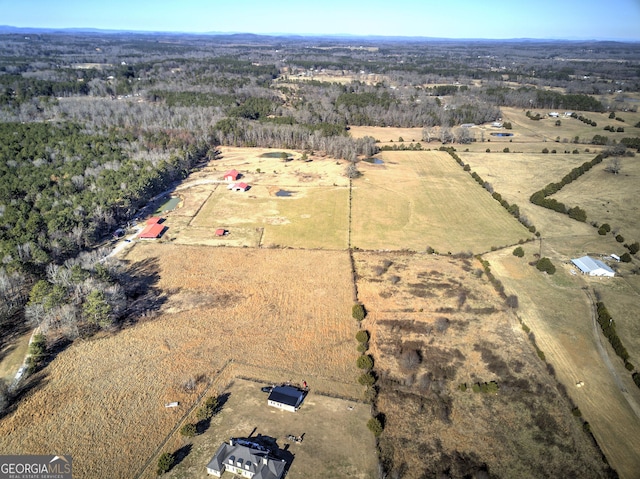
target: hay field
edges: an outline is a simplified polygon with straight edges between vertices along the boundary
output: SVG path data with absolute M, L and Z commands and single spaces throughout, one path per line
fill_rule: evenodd
M 166 410 L 165 402 L 180 401 L 185 408 L 195 401 L 196 395 L 185 393 L 181 386 L 189 378 L 202 378 L 198 391 L 230 357 L 258 365 L 267 364 L 296 379 L 312 376 L 354 384 L 356 376 L 354 337 L 356 327 L 351 317 L 352 285 L 347 253 L 315 251 L 230 249 L 182 246 L 157 243 L 139 243 L 129 251 L 127 258 L 135 269 L 150 277 L 158 277 L 162 315 L 111 335 L 87 341 L 78 341 L 57 356 L 47 368 L 33 379 L 35 386 L 15 411 L 0 421 L 0 450 L 16 453 L 48 453 L 59 450 L 74 456 L 74 468 L 78 477 L 130 477 L 154 451 L 186 409 Z
M 379 378 L 378 411 L 384 415 L 387 426 L 380 439 L 381 460 L 386 466 L 390 477 L 460 477 L 480 477 L 482 471 L 494 477 L 536 478 L 541 477 L 606 477 L 607 468 L 578 420 L 571 413 L 571 406 L 534 352 L 519 324 L 486 280 L 477 276 L 475 260 L 419 254 L 390 253 L 355 253 L 359 293 L 369 312 L 362 325 L 372 333 L 371 345 Z M 472 392 L 473 383 L 496 381 L 499 388 L 496 393 Z M 469 387 L 463 392 L 458 386 L 464 383 Z M 405 360 L 413 352 L 415 361 Z
M 587 212 L 587 221 L 594 221 L 600 224 L 607 223 L 624 237 L 627 243 L 632 243 L 640 240 L 640 217 L 637 213 L 637 209 L 640 202 L 640 160 L 636 157 L 624 157 L 620 159 L 621 170 L 618 175 L 606 172 L 605 168 L 610 165 L 612 159 L 606 159 L 587 173 L 565 187 L 552 197 L 571 206 L 578 205 Z M 615 250 L 625 251 L 620 245 Z
M 354 181 L 352 198 L 352 246 L 364 249 L 407 249 L 423 251 L 429 246 L 443 253 L 469 251 L 477 253 L 505 245 L 509 245 L 530 237 L 530 233 L 512 217 L 445 152 L 422 151 L 418 152 L 384 152 L 378 156 L 386 162 L 382 166 L 363 162 L 358 165 L 364 176 Z
M 267 406 L 267 394 L 260 391 L 261 383 L 236 378 L 221 394 L 228 397 L 220 413 L 214 417 L 210 426 L 205 433 L 190 440 L 176 438 L 175 450 L 190 444 L 190 454 L 167 474 L 167 478 L 208 478 L 205 467 L 221 443 L 228 441 L 230 437 L 247 438 L 253 431 L 252 438 L 266 445 L 276 445 L 283 457 L 294 455 L 286 477 L 293 479 L 335 477 L 365 479 L 377 477 L 377 461 L 374 436 L 365 428 L 370 415 L 369 406 L 362 404 L 310 393 L 305 399 L 300 410 L 294 414 Z M 299 436 L 304 434 L 303 442 L 298 444 L 285 439 L 289 434 Z
M 615 281 L 597 281 L 591 280 L 591 285 L 600 297 L 615 321 L 617 332 L 630 356 L 630 362 L 637 367 L 640 365 L 640 322 L 637 318 L 640 314 L 640 284 L 638 284 L 638 276 L 625 275 L 624 279 L 620 278 Z
M 367 126 L 350 126 L 350 135 L 354 138 L 363 138 L 367 136 L 372 137 L 382 144 L 385 144 L 393 142 L 398 143 L 401 137 L 407 145 L 413 142 L 422 142 L 422 128 L 381 127 Z
M 591 301 L 582 288 L 606 289 L 620 279 L 591 278 L 569 275 L 569 268 L 561 268 L 552 276 L 542 274 L 527 264 L 536 252 L 535 245 L 525 245 L 526 258 L 515 258 L 509 251 L 491 253 L 485 257 L 491 262 L 493 273 L 501 279 L 508 293 L 518 295 L 520 307 L 518 314 L 534 333 L 538 345 L 554 368 L 558 379 L 565 385 L 570 396 L 590 424 L 595 437 L 610 463 L 622 477 L 629 478 L 637 477 L 637 472 L 640 468 L 640 452 L 631 438 L 640 437 L 640 420 L 629 404 L 598 351 L 596 331 L 592 319 Z M 640 405 L 640 390 L 634 385 L 630 375 L 608 344 L 606 339 L 601 339 L 625 390 L 634 402 Z M 575 387 L 579 381 L 585 382 L 582 388 Z
M 521 212 L 532 222 L 545 238 L 560 238 L 572 240 L 576 238 L 579 242 L 597 240 L 593 235 L 596 231 L 590 225 L 572 220 L 568 216 L 531 204 L 529 199 L 532 194 L 552 182 L 558 181 L 573 168 L 593 159 L 594 155 L 556 155 L 537 153 L 512 154 L 508 153 L 488 153 L 458 152 L 459 157 L 486 181 L 511 204 L 517 204 Z M 568 204 L 582 206 L 580 199 L 572 199 Z M 586 177 L 603 166 L 596 166 Z M 592 193 L 585 191 L 583 197 Z

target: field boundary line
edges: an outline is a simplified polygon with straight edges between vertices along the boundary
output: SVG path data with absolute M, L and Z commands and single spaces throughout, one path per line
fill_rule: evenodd
M 234 361 L 233 359 L 229 359 L 216 373 L 214 377 L 203 391 L 198 397 L 194 403 L 176 423 L 174 427 L 170 431 L 165 438 L 154 451 L 145 462 L 139 471 L 135 474 L 134 479 L 140 479 L 147 470 L 152 462 L 166 445 L 178 430 L 180 427 L 191 414 L 200 404 L 205 395 L 208 393 L 217 380 Z
M 366 404 L 362 399 L 358 399 L 353 397 L 332 393 L 321 391 L 322 390 L 309 389 L 309 394 L 327 397 L 339 399 L 362 404 Z M 233 378 L 261 384 L 271 385 L 274 383 L 260 379 L 242 375 L 238 375 Z
M 198 215 L 201 210 L 204 206 L 209 200 L 213 194 L 213 193 L 217 191 L 218 187 L 217 188 L 217 184 L 212 191 L 211 191 L 207 197 L 201 204 L 199 207 L 192 216 L 188 223 L 187 222 L 187 227 L 191 227 L 191 224 L 195 219 Z
M 353 289 L 353 299 L 354 303 L 358 303 L 358 295 L 357 278 L 355 265 L 355 261 L 353 256 L 352 237 L 352 205 L 353 185 L 353 181 L 350 177 L 349 182 L 348 210 L 348 240 L 347 244 L 350 263 L 351 272 Z

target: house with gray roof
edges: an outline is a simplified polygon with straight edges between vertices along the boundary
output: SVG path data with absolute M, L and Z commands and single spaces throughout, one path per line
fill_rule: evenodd
M 584 256 L 570 261 L 584 274 L 591 276 L 598 276 L 611 277 L 615 276 L 614 270 L 607 265 L 601 261 L 590 257 L 591 256 Z
M 219 477 L 226 471 L 243 477 L 257 479 L 282 479 L 285 470 L 286 462 L 282 459 L 278 459 L 272 456 L 269 450 L 259 444 L 243 439 L 232 439 L 228 443 L 222 444 L 206 467 L 208 475 Z

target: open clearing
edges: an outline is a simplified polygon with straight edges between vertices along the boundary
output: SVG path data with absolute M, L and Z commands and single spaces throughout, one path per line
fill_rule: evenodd
M 531 234 L 505 210 L 459 166 L 448 153 L 435 151 L 399 152 L 383 152 L 378 156 L 386 162 L 382 165 L 361 163 L 362 178 L 354 182 L 352 205 L 352 246 L 364 249 L 407 249 L 424 252 L 429 246 L 443 253 L 471 252 L 478 253 L 497 247 L 514 244 L 520 240 L 530 238 Z
M 640 469 L 640 455 L 629 438 L 640 437 L 640 425 L 597 350 L 583 278 L 570 275 L 569 258 L 588 253 L 620 252 L 613 235 L 599 236 L 592 226 L 528 203 L 531 194 L 596 155 L 591 153 L 544 155 L 538 149 L 544 142 L 531 143 L 517 144 L 522 153 L 487 153 L 476 144 L 457 154 L 511 203 L 516 203 L 542 234 L 543 241 L 525 244 L 526 259 L 512 257 L 513 246 L 533 236 L 509 214 L 444 151 L 391 151 L 378 154 L 384 164 L 358 163 L 363 176 L 353 181 L 351 195 L 344 162 L 315 156 L 300 162 L 301 153 L 289 151 L 292 161 L 263 156 L 269 149 L 222 148 L 222 157 L 194 173 L 171 194 L 180 198 L 179 208 L 166 214 L 167 230 L 159 242 L 135 241 L 125 257 L 132 269 L 154 287 L 155 306 L 136 324 L 115 333 L 75 343 L 30 380 L 19 406 L 0 422 L 0 449 L 20 453 L 50 453 L 53 448 L 73 455 L 78 477 L 129 477 L 155 456 L 157 448 L 168 436 L 167 451 L 175 451 L 186 445 L 178 434 L 169 435 L 206 387 L 230 393 L 229 402 L 207 433 L 194 439 L 191 451 L 174 470 L 175 478 L 200 474 L 220 442 L 232 435 L 248 435 L 255 426 L 279 439 L 287 424 L 257 415 L 252 424 L 242 418 L 254 399 L 240 387 L 242 376 L 270 382 L 307 379 L 317 391 L 357 399 L 364 395 L 357 381 L 355 334 L 357 328 L 351 316 L 354 288 L 348 248 L 349 232 L 352 247 L 367 250 L 439 251 L 439 256 L 406 253 L 355 253 L 358 295 L 370 313 L 363 326 L 372 332 L 371 349 L 380 378 L 379 411 L 385 414 L 386 428 L 380 443 L 383 459 L 411 477 L 447 466 L 462 475 L 487 469 L 501 477 L 529 477 L 541 467 L 552 477 L 571 471 L 578 477 L 602 477 L 607 473 L 579 420 L 571 416 L 571 406 L 532 349 L 518 322 L 484 279 L 479 279 L 475 260 L 448 257 L 447 253 L 499 251 L 485 255 L 510 294 L 519 296 L 518 316 L 528 325 L 613 466 L 626 479 Z M 618 222 L 630 243 L 639 226 L 627 221 L 637 203 L 636 164 L 623 164 L 624 177 L 603 174 L 604 162 L 579 180 L 565 203 L 582 206 L 597 221 Z M 628 266 L 619 265 L 625 281 L 594 280 L 586 284 L 600 293 L 615 318 L 634 364 L 640 364 L 637 319 L 640 282 Z M 355 437 L 363 448 L 329 477 L 368 477 L 374 451 L 370 434 L 359 420 L 344 437 L 349 452 Z M 292 464 L 291 477 L 313 477 L 305 464 L 329 464 L 336 445 L 317 445 L 319 456 L 301 451 Z M 560 270 L 551 278 L 526 265 L 541 250 Z M 234 167 L 252 187 L 246 192 L 229 191 L 222 175 Z M 497 381 L 501 389 L 496 395 L 459 391 L 458 384 Z M 628 393 L 640 402 L 630 375 L 605 344 Z M 403 352 L 419 351 L 421 362 L 414 370 L 400 365 Z M 332 441 L 330 432 L 291 448 Z M 608 217 L 599 205 L 608 201 L 618 209 Z M 182 384 L 195 378 L 196 390 L 187 394 Z M 598 189 L 597 200 L 588 190 L 604 183 L 610 194 Z M 325 397 L 313 405 L 319 411 L 331 402 Z M 182 403 L 176 411 L 163 408 L 171 400 Z M 215 237 L 217 228 L 229 229 L 228 236 Z M 574 389 L 580 379 L 586 387 Z
M 359 292 L 370 313 L 362 324 L 372 335 L 372 350 L 379 376 L 378 411 L 384 415 L 387 426 L 380 440 L 381 460 L 390 470 L 391 476 L 412 477 L 485 477 L 475 475 L 485 471 L 492 477 L 526 478 L 549 477 L 602 477 L 607 469 L 590 439 L 582 430 L 581 421 L 571 415 L 571 406 L 534 352 L 519 324 L 485 278 L 478 278 L 475 270 L 479 265 L 475 260 L 418 254 L 391 253 L 359 253 L 355 255 Z M 493 381 L 499 386 L 496 393 L 472 392 L 473 384 Z M 467 390 L 461 391 L 459 384 L 467 384 Z
M 207 475 L 205 467 L 222 442 L 228 441 L 230 437 L 241 438 L 253 437 L 268 444 L 275 444 L 285 459 L 293 457 L 286 477 L 294 479 L 334 477 L 367 479 L 377 477 L 377 461 L 374 438 L 365 426 L 370 416 L 370 409 L 368 405 L 311 393 L 306 397 L 300 410 L 295 413 L 275 409 L 267 405 L 268 394 L 260 391 L 261 383 L 236 378 L 221 394 L 227 399 L 220 413 L 214 417 L 206 432 L 190 440 L 177 436 L 174 448 L 188 447 L 191 453 L 166 476 L 173 479 L 200 478 L 212 477 Z M 297 443 L 287 440 L 288 435 L 303 436 L 303 443 Z
M 165 239 L 179 244 L 221 246 L 322 248 L 327 249 L 346 249 L 348 238 L 349 183 L 343 174 L 345 164 L 332 159 L 313 157 L 308 161 L 300 161 L 300 153 L 288 152 L 296 160 L 285 162 L 278 158 L 279 153 L 268 149 L 222 148 L 222 159 L 212 162 L 204 169 L 190 176 L 189 181 L 181 186 L 179 194 L 184 198 L 183 205 L 168 217 Z M 248 191 L 240 192 L 227 189 L 228 183 L 223 180 L 224 172 L 236 168 L 243 176 L 238 180 L 251 185 Z M 213 235 L 217 228 L 227 229 L 229 234 L 223 237 Z
M 363 138 L 367 136 L 371 137 L 382 144 L 400 143 L 409 144 L 413 142 L 417 143 L 422 141 L 422 128 L 410 128 L 388 127 L 356 126 L 351 126 L 349 131 L 351 136 L 354 138 Z M 400 141 L 401 137 L 403 141 Z
M 508 292 L 517 294 L 520 302 L 519 316 L 535 333 L 537 344 L 554 368 L 559 379 L 565 385 L 570 396 L 579 407 L 608 459 L 622 477 L 636 477 L 640 466 L 640 454 L 634 441 L 628 439 L 640 436 L 640 419 L 634 414 L 598 353 L 595 334 L 591 316 L 592 306 L 590 299 L 580 288 L 607 289 L 621 279 L 611 278 L 586 278 L 570 275 L 568 268 L 559 268 L 554 276 L 542 274 L 527 264 L 536 249 L 527 246 L 525 258 L 517 258 L 508 252 L 492 253 L 487 257 L 491 263 L 494 271 L 502 280 Z M 603 342 L 625 388 L 636 402 L 640 404 L 640 390 L 634 385 L 630 375 L 603 337 Z M 608 307 L 614 303 L 615 296 L 608 295 L 605 299 Z M 637 356 L 637 351 L 629 348 L 632 363 Z M 576 384 L 581 381 L 585 384 L 577 389 Z M 621 336 L 624 344 L 626 336 Z
M 196 397 L 183 391 L 181 385 L 189 378 L 202 378 L 197 390 L 201 392 L 205 384 L 228 359 L 235 358 L 251 364 L 271 366 L 290 376 L 279 379 L 324 378 L 328 392 L 344 395 L 342 383 L 357 385 L 355 339 L 356 325 L 351 317 L 352 285 L 347 253 L 269 249 L 231 249 L 140 243 L 130 250 L 127 259 L 139 274 L 157 281 L 161 313 L 157 317 L 109 336 L 75 343 L 57 356 L 46 369 L 31 379 L 32 388 L 15 411 L 0 421 L 0 450 L 33 454 L 63 451 L 74 456 L 74 469 L 79 477 L 129 477 L 154 451 Z M 164 403 L 178 400 L 185 406 L 174 410 L 164 409 Z

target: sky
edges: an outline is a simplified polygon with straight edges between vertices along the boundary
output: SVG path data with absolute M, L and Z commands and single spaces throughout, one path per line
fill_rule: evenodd
M 246 33 L 267 34 L 279 33 L 316 35 L 333 34 L 501 39 L 517 38 L 640 41 L 640 0 L 366 0 L 110 0 L 106 1 L 84 0 L 0 0 L 0 25 L 45 28 L 92 28 L 141 31 Z

